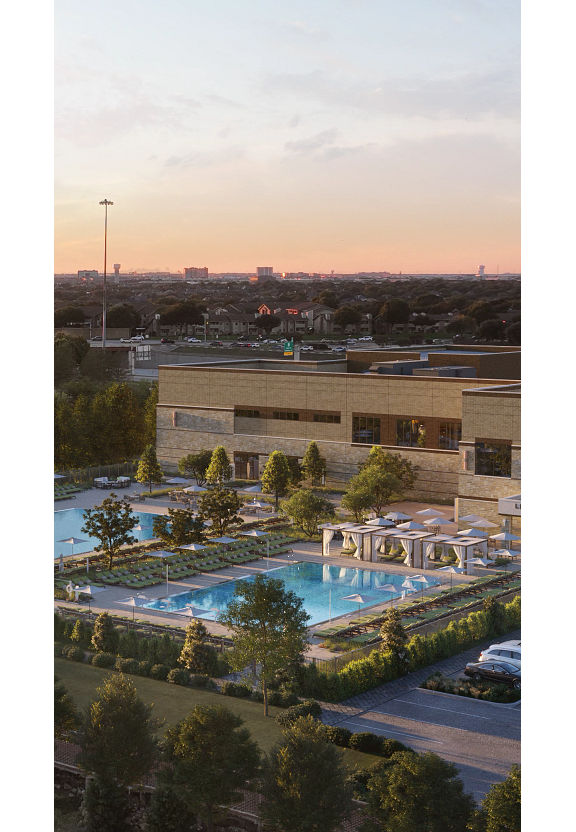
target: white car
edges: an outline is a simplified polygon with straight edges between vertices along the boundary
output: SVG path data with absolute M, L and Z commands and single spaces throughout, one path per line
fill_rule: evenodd
M 201 343 L 203 342 L 199 339 L 194 337 L 190 337 L 186 339 L 188 343 Z
M 302 345 L 300 349 L 302 350 L 300 351 L 310 351 L 314 349 L 313 346 L 309 345 Z
M 517 640 L 512 640 L 501 643 L 490 645 L 486 650 L 482 651 L 479 657 L 479 661 L 504 661 L 521 667 L 521 641 Z
M 363 341 L 365 342 L 369 341 L 373 341 L 373 340 L 372 336 L 364 336 L 359 338 L 359 341 Z
M 133 336 L 130 338 L 130 342 L 140 342 L 145 340 L 145 339 L 143 335 L 135 335 L 137 336 Z

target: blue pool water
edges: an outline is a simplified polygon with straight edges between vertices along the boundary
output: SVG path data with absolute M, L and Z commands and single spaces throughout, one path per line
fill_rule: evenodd
M 366 570 L 359 568 L 347 568 L 325 564 L 302 562 L 270 570 L 270 577 L 284 580 L 286 589 L 291 590 L 302 599 L 303 605 L 310 617 L 309 625 L 314 624 L 401 596 L 406 591 L 401 585 L 407 576 Z M 196 617 L 214 620 L 226 609 L 240 580 L 254 581 L 255 575 L 241 579 L 225 582 L 215 586 L 176 594 L 145 603 L 143 607 L 162 611 L 190 613 Z M 365 596 L 363 603 L 342 599 L 353 594 Z M 395 592 L 377 590 L 385 584 L 391 584 L 397 588 Z M 429 585 L 439 584 L 438 580 L 429 577 Z
M 91 551 L 98 543 L 97 539 L 90 537 L 81 531 L 84 521 L 84 510 L 73 508 L 54 512 L 54 557 L 57 558 L 62 554 L 66 556 Z M 157 515 L 141 512 L 132 512 L 137 519 L 135 525 L 142 525 L 142 531 L 134 532 L 134 536 L 138 541 L 153 538 L 152 527 L 153 521 Z M 74 545 L 56 542 L 71 537 L 76 537 L 86 542 Z

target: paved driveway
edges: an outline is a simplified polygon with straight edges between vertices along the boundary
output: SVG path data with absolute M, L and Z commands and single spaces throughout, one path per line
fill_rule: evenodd
M 368 731 L 396 739 L 419 752 L 431 751 L 456 764 L 466 787 L 478 801 L 483 798 L 491 784 L 505 778 L 512 764 L 520 762 L 520 704 L 501 705 L 419 689 L 419 685 L 437 669 L 447 675 L 458 675 L 467 662 L 476 658 L 482 645 L 362 694 L 336 705 L 325 704 L 322 719 L 327 724 L 338 724 L 355 732 Z M 497 640 L 520 637 L 518 630 Z

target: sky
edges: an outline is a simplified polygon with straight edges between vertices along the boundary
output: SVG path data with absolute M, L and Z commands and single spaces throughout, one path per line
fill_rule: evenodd
M 115 203 L 109 210 L 108 263 L 121 262 L 123 271 L 207 266 L 211 272 L 253 272 L 257 265 L 271 265 L 278 271 L 474 272 L 481 263 L 490 272 L 520 271 L 520 185 L 519 127 L 520 1 L 514 0 L 293 0 L 289 3 L 254 0 L 104 0 L 94 4 L 55 0 L 55 272 L 103 267 L 103 208 L 97 203 L 106 197 Z

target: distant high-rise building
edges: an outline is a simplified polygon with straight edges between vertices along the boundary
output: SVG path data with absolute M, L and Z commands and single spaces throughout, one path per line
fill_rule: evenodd
M 116 263 L 115 265 L 114 263 L 114 283 L 117 287 L 120 283 L 120 272 L 121 264 Z
M 479 277 L 484 277 L 485 275 L 485 265 L 479 265 L 477 275 Z
M 79 280 L 97 280 L 99 276 L 98 270 L 78 270 L 77 274 Z
M 273 276 L 273 266 L 264 266 L 262 267 L 257 267 L 257 275 L 260 279 L 260 277 L 266 277 Z
M 184 279 L 191 279 L 208 278 L 208 267 L 184 267 Z

